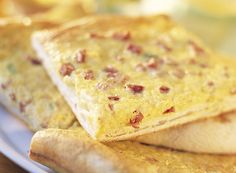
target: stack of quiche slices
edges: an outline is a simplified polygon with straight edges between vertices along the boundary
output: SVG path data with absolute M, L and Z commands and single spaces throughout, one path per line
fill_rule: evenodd
M 31 159 L 48 166 L 61 173 L 158 173 L 210 173 L 214 172 L 221 173 L 236 172 L 236 106 L 236 59 L 223 56 L 211 51 L 200 40 L 173 21 L 167 15 L 162 15 L 142 17 L 133 17 L 113 15 L 94 15 L 81 18 L 81 12 L 77 19 L 68 23 L 53 22 L 44 18 L 23 18 L 19 19 L 11 18 L 0 20 L 0 101 L 8 110 L 22 119 L 35 134 L 32 141 L 29 155 Z

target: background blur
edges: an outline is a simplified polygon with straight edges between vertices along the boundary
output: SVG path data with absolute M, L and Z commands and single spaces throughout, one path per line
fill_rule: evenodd
M 0 17 L 27 18 L 28 16 L 32 20 L 51 20 L 57 22 L 66 22 L 80 17 L 86 15 L 90 15 L 96 13 L 111 13 L 133 15 L 148 15 L 162 13 L 166 13 L 173 17 L 176 21 L 180 23 L 200 37 L 211 47 L 217 51 L 226 54 L 236 56 L 236 0 L 0 0 Z

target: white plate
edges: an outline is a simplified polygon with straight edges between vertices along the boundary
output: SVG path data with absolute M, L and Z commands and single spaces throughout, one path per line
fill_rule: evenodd
M 28 171 L 32 173 L 54 173 L 53 171 L 46 167 L 38 164 L 29 159 L 28 154 L 29 147 L 30 143 L 33 133 L 21 122 L 16 118 L 9 113 L 7 112 L 0 106 L 0 152 L 1 152 L 10 159 L 23 168 Z

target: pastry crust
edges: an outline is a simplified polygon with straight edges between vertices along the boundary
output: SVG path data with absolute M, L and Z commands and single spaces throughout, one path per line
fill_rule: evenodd
M 214 118 L 210 118 L 205 120 L 197 121 L 180 126 L 153 133 L 140 136 L 134 139 L 135 140 L 143 143 L 150 144 L 158 146 L 163 146 L 186 151 L 201 153 L 229 154 L 236 154 L 236 136 L 235 138 L 236 130 L 236 115 L 235 111 L 233 112 L 227 113 Z
M 235 172 L 236 156 L 232 156 L 197 154 L 174 151 L 145 145 L 134 142 L 118 142 L 102 144 L 93 140 L 82 130 L 64 130 L 48 129 L 48 130 L 37 132 L 32 140 L 30 152 L 30 157 L 34 160 L 49 166 L 59 171 L 63 168 L 63 173 L 66 171 L 68 173 L 76 173 L 80 172 L 87 173 L 98 173 L 102 172 L 117 173 L 142 173 L 146 172 L 151 173 L 167 173 L 171 172 L 180 173 L 209 173 L 213 172 L 222 173 Z
M 54 129 L 49 129 L 47 133 L 43 132 L 39 132 L 33 137 L 30 152 L 30 158 L 36 161 L 44 164 L 60 172 L 75 173 L 81 172 L 86 173 L 101 173 L 99 172 L 108 173 L 126 173 L 130 172 L 128 166 L 122 162 L 120 158 L 115 154 L 113 150 L 108 148 L 102 144 L 96 141 L 92 140 L 82 128 L 79 128 L 73 131 L 58 131 Z
M 196 38 L 173 22 L 166 16 L 138 17 L 110 16 L 96 16 L 82 19 L 69 25 L 54 30 L 35 33 L 33 37 L 33 46 L 42 60 L 45 67 L 54 82 L 62 93 L 85 130 L 95 139 L 102 141 L 122 140 L 172 127 L 199 119 L 216 116 L 222 113 L 235 109 L 236 96 L 232 93 L 236 88 L 235 70 L 236 60 L 229 58 L 221 58 L 209 50 Z

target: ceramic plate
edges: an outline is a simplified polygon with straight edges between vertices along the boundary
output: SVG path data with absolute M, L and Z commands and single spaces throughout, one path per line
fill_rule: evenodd
M 46 167 L 36 163 L 32 161 L 28 158 L 28 152 L 30 144 L 31 139 L 33 134 L 22 122 L 15 117 L 11 115 L 11 114 L 4 110 L 4 108 L 0 106 L 0 152 L 1 152 L 7 157 L 20 166 L 26 170 L 32 173 L 54 173 L 53 171 Z

